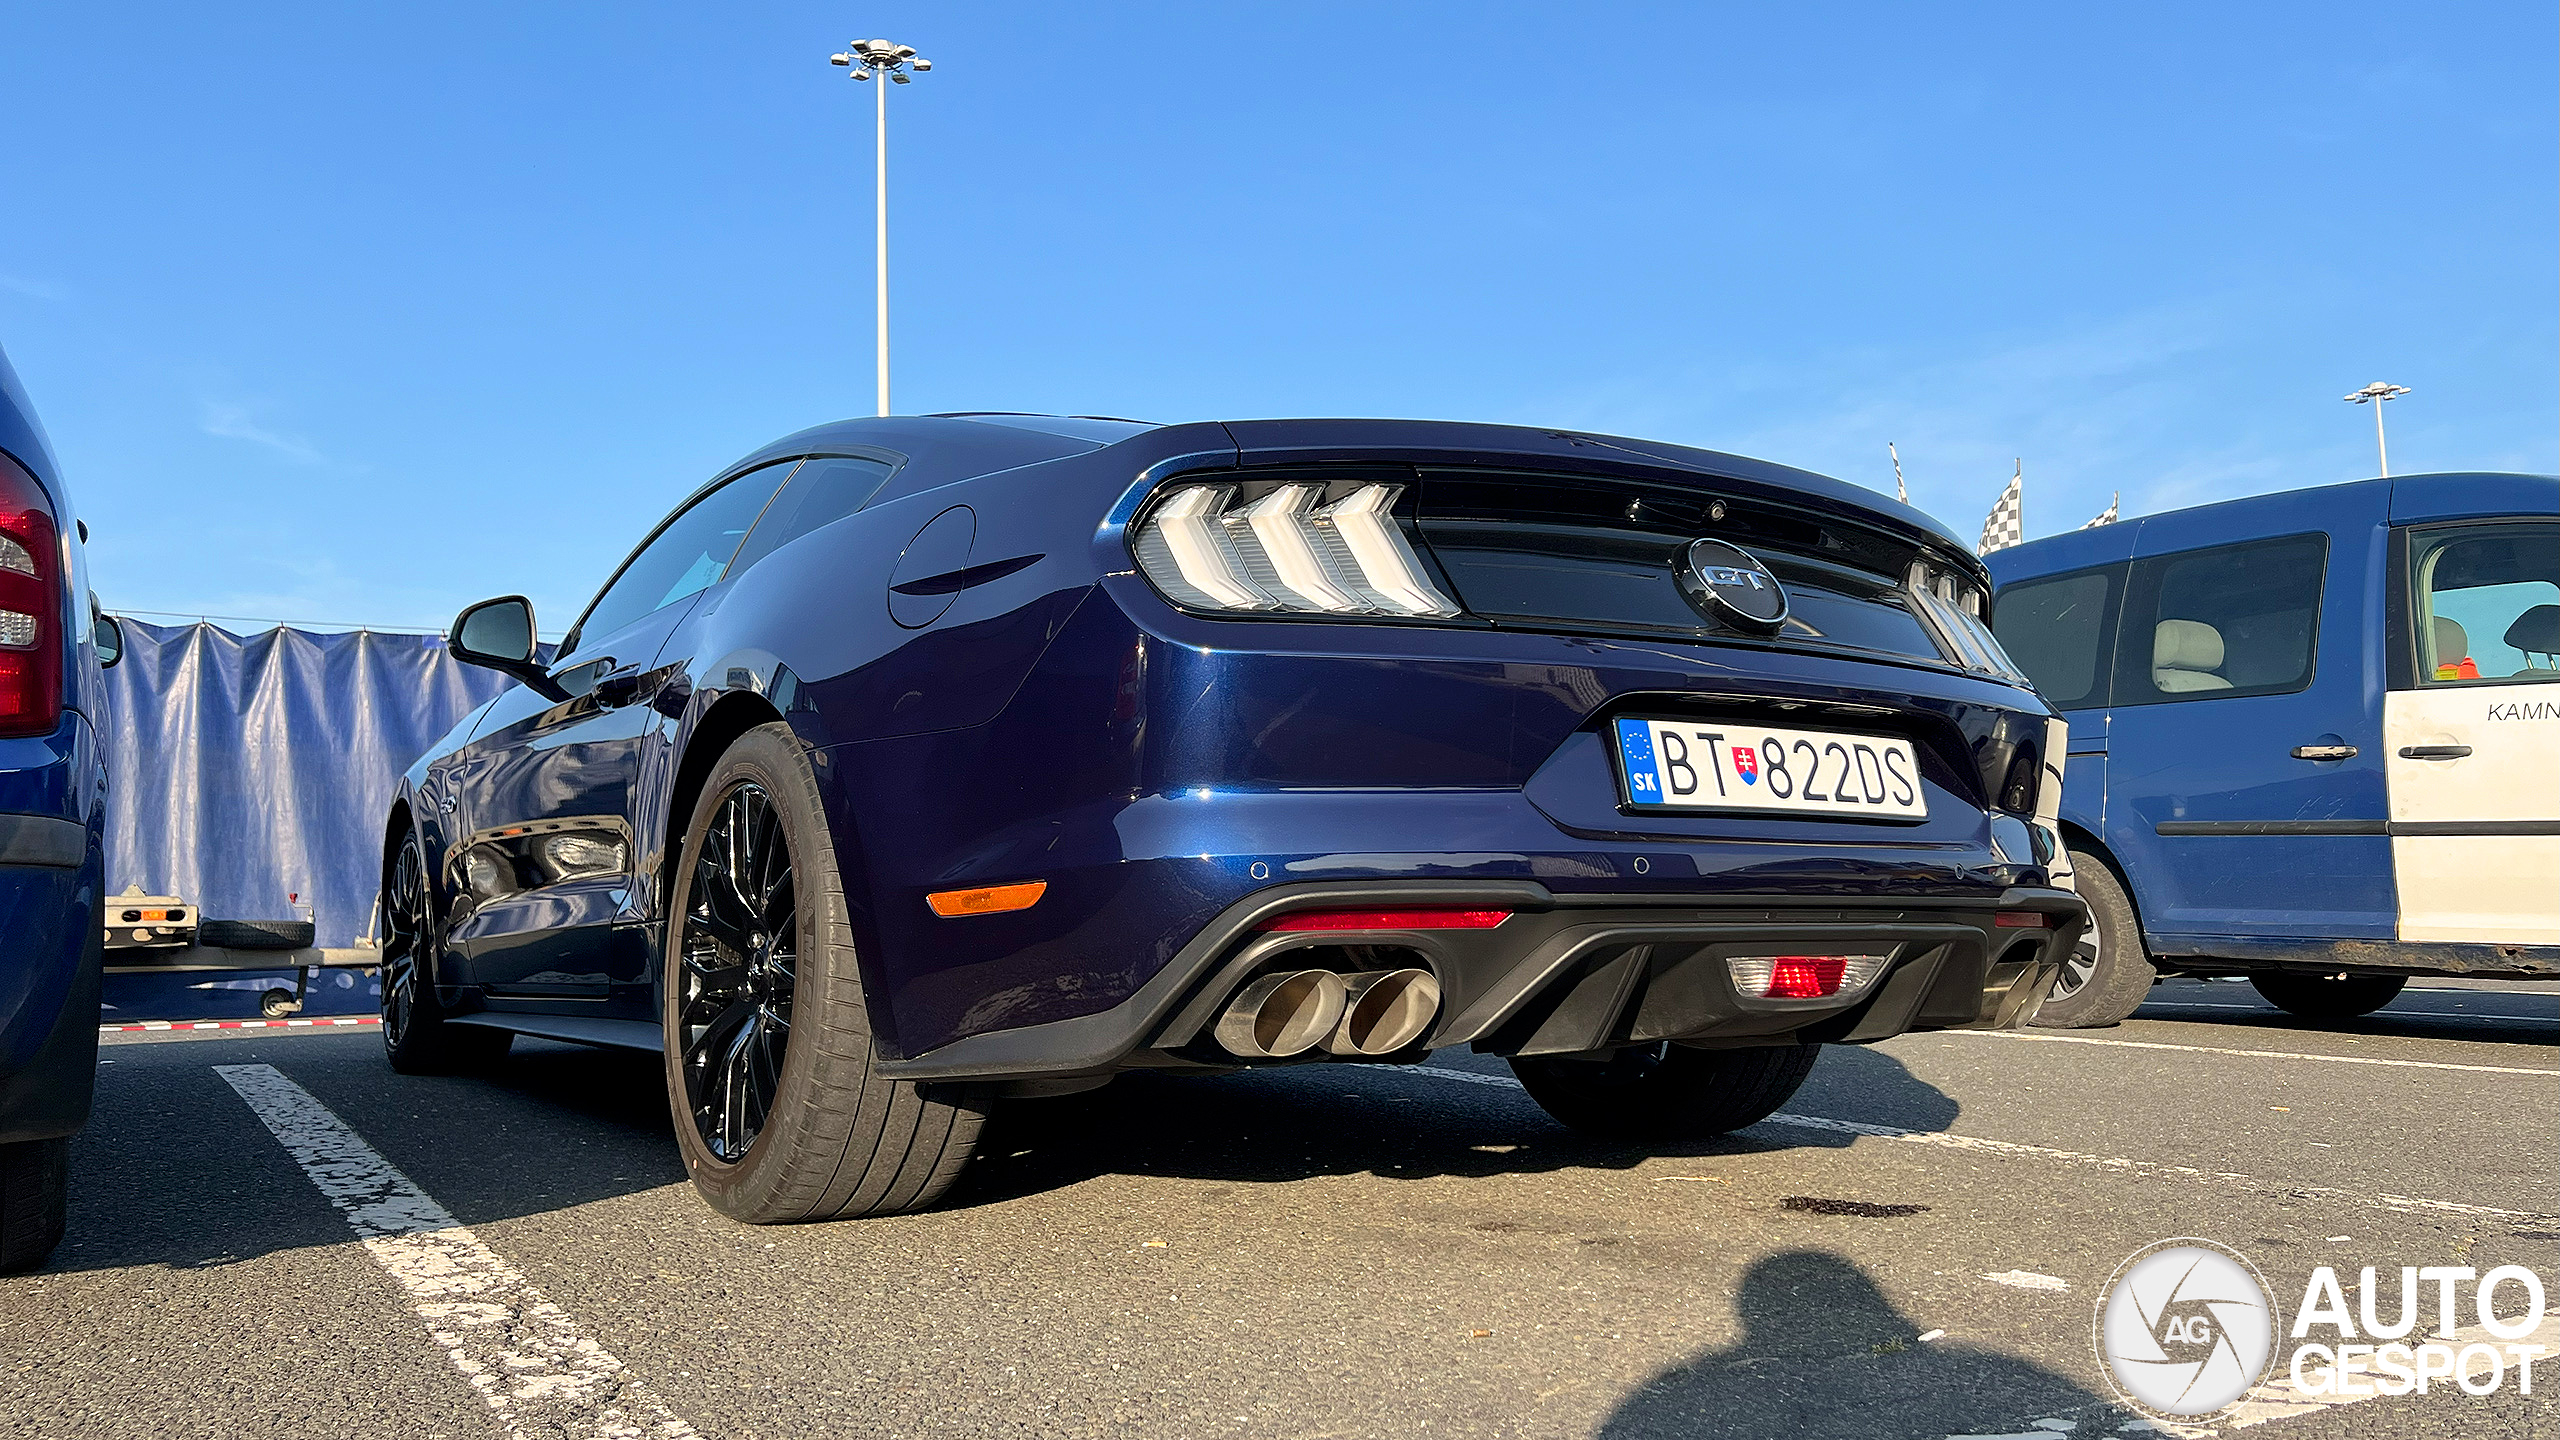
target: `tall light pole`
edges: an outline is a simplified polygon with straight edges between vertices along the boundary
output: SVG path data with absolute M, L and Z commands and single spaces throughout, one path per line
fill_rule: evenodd
M 889 323 L 886 113 L 887 85 L 911 83 L 910 67 L 916 73 L 930 72 L 932 62 L 918 56 L 914 48 L 881 39 L 854 41 L 846 52 L 830 56 L 831 64 L 847 68 L 855 81 L 880 81 L 876 94 L 876 344 L 877 414 L 890 415 Z
M 2342 398 L 2351 403 L 2372 405 L 2376 424 L 2376 435 L 2381 477 L 2388 478 L 2389 473 L 2383 421 L 2382 406 L 2386 402 L 2412 392 L 2410 388 L 2381 382 L 2375 382 Z

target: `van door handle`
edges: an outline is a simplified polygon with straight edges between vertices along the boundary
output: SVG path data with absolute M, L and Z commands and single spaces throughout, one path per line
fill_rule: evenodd
M 2403 746 L 2398 752 L 2400 758 L 2418 760 L 2451 760 L 2469 757 L 2474 749 L 2466 744 Z
M 2323 761 L 2334 761 L 2354 758 L 2359 752 L 2356 746 L 2344 744 L 2314 744 L 2294 747 L 2291 752 L 2293 758 L 2304 760 Z

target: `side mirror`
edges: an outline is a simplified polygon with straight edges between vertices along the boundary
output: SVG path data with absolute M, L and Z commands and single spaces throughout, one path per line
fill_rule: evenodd
M 94 648 L 102 670 L 113 668 L 119 663 L 124 652 L 125 641 L 120 624 L 114 617 L 98 614 L 93 617 Z
M 537 659 L 535 616 L 529 600 L 521 596 L 508 596 L 481 602 L 462 610 L 448 634 L 448 647 L 456 659 L 508 674 L 549 700 L 560 701 L 569 697 Z

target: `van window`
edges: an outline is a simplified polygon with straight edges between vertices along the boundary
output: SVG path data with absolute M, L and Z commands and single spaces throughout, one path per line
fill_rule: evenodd
M 1999 592 L 1994 609 L 1994 634 L 2008 654 L 2033 681 L 2039 694 L 2056 709 L 2105 705 L 2110 611 L 2119 570 L 2112 568 L 2015 584 Z
M 2418 683 L 2425 686 L 2560 680 L 2560 524 L 2510 522 L 2461 526 L 2414 532 L 2410 547 Z
M 2129 574 L 2112 703 L 2120 706 L 2296 692 L 2312 682 L 2327 543 L 2326 535 L 2303 535 L 2210 548 L 2136 561 Z

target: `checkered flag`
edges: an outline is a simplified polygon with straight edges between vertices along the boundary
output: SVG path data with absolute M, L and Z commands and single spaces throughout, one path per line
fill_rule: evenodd
M 2111 524 L 2117 522 L 2121 492 L 2116 492 L 2111 497 L 2110 505 L 2101 513 L 2079 528 L 2085 530 Z
M 2021 461 L 2011 479 L 1987 517 L 1977 549 L 1978 556 L 2022 543 L 2023 538 L 2022 465 Z

